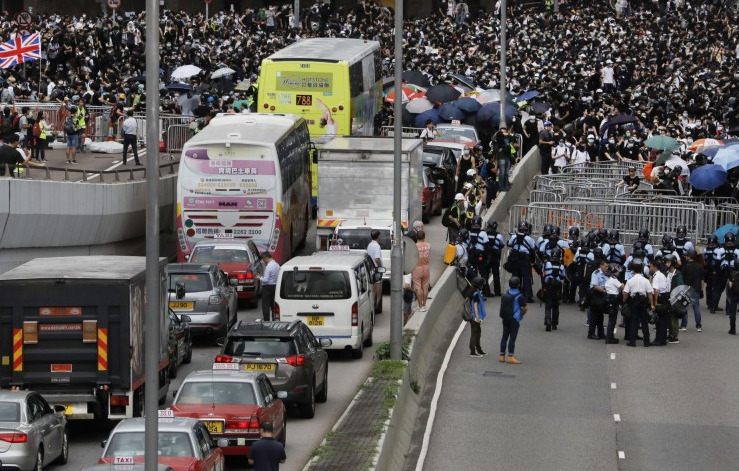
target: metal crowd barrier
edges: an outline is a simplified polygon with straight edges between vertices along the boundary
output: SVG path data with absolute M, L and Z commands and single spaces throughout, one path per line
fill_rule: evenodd
M 182 151 L 184 145 L 194 134 L 193 130 L 191 129 L 189 125 L 181 124 L 173 124 L 168 126 L 167 130 L 163 136 L 165 144 L 165 154 L 169 159 L 173 158 L 173 153 Z
M 420 134 L 424 128 L 410 127 L 401 127 L 401 134 L 403 138 L 419 138 Z M 380 136 L 385 137 L 394 137 L 394 126 L 382 126 L 380 132 Z
M 63 177 L 55 181 L 78 182 L 119 183 L 140 180 L 146 178 L 146 167 L 120 167 L 113 170 L 108 170 L 94 171 L 86 169 L 81 169 L 73 167 L 53 167 L 49 166 L 39 167 L 28 167 L 24 166 L 17 174 L 17 179 L 39 180 L 52 181 L 52 172 L 57 173 L 63 173 Z M 173 175 L 177 173 L 177 161 L 165 163 L 160 163 L 158 169 L 158 176 Z M 12 178 L 8 172 L 11 166 L 7 165 L 6 170 L 5 177 L 0 176 L 0 178 Z M 79 179 L 72 178 L 79 175 Z
M 555 206 L 550 207 L 538 206 L 515 205 L 510 208 L 509 215 L 509 233 L 515 233 L 519 223 L 524 220 L 528 221 L 532 226 L 532 236 L 537 237 L 546 223 L 557 225 L 564 229 L 574 226 L 581 227 L 580 222 L 580 215 L 577 211 L 562 209 Z

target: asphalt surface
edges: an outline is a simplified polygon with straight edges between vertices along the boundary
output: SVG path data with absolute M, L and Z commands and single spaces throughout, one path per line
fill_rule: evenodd
M 383 314 L 377 315 L 374 335 L 375 343 L 373 347 L 365 349 L 363 359 L 357 360 L 342 352 L 330 352 L 329 381 L 329 398 L 326 404 L 317 404 L 315 417 L 311 419 L 300 418 L 296 409 L 288 409 L 287 443 L 286 448 L 287 462 L 279 468 L 284 471 L 301 471 L 310 459 L 312 450 L 319 445 L 325 434 L 329 432 L 356 394 L 369 373 L 373 362 L 374 350 L 378 343 L 389 338 L 390 312 L 390 295 L 385 295 L 383 299 Z M 115 424 L 109 423 L 98 424 L 85 421 L 71 423 L 69 463 L 65 466 L 51 465 L 50 470 L 77 470 L 96 463 L 102 453 L 101 442 L 106 439 Z M 171 392 L 176 390 L 189 372 L 211 368 L 215 356 L 218 352 L 218 347 L 211 345 L 204 339 L 199 339 L 195 341 L 192 364 L 179 366 L 178 377 L 170 384 L 170 394 L 164 408 L 170 406 L 172 401 Z M 426 225 L 426 240 L 432 243 L 431 281 L 437 280 L 445 267 L 442 262 L 445 230 L 439 223 L 440 217 L 435 217 L 430 225 Z M 239 320 L 261 318 L 261 309 L 240 303 Z M 228 457 L 226 461 L 226 469 L 239 471 L 247 468 L 245 459 Z M 309 234 L 307 248 L 295 255 L 309 254 L 314 250 L 315 232 L 314 227 Z
M 498 315 L 499 297 L 486 302 L 488 316 L 482 327 L 482 346 L 489 356 L 482 358 L 468 357 L 469 326 L 465 329 L 455 348 L 445 376 L 424 471 L 461 469 L 484 470 L 544 469 L 553 470 L 717 470 L 736 469 L 739 462 L 739 412 L 735 398 L 739 385 L 735 360 L 739 354 L 739 338 L 728 335 L 728 320 L 724 315 L 703 313 L 703 333 L 696 333 L 691 311 L 688 331 L 681 332 L 679 344 L 650 348 L 625 346 L 623 340 L 617 346 L 586 339 L 585 315 L 574 305 L 562 305 L 559 330 L 545 333 L 542 307 L 537 301 L 523 320 L 516 345 L 516 357 L 524 364 L 514 365 L 498 363 L 501 327 Z M 618 329 L 618 337 L 623 339 L 623 329 Z

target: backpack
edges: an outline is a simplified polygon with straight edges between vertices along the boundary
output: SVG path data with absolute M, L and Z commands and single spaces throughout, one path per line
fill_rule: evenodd
M 2 134 L 9 134 L 13 132 L 13 122 L 11 117 L 9 116 L 4 116 L 1 121 L 0 124 L 0 132 L 2 132 Z
M 65 134 L 70 135 L 75 134 L 75 128 L 73 119 L 71 117 L 67 117 L 65 120 L 64 125 L 64 130 Z
M 501 296 L 500 309 L 499 314 L 500 318 L 505 321 L 509 321 L 514 319 L 514 305 L 517 298 L 521 296 L 521 294 L 514 295 L 508 292 Z
M 450 227 L 452 224 L 449 218 L 450 218 L 451 214 L 451 208 L 448 208 L 444 213 L 441 220 L 441 223 L 443 227 Z
M 37 138 L 41 136 L 42 132 L 40 125 L 37 121 L 36 123 L 34 123 L 32 130 L 33 137 L 37 137 Z

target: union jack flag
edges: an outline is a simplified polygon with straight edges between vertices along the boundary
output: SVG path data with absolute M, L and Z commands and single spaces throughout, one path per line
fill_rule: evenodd
M 13 39 L 0 45 L 0 68 L 8 68 L 24 62 L 41 59 L 41 38 L 39 32 L 30 35 L 21 37 L 20 35 Z

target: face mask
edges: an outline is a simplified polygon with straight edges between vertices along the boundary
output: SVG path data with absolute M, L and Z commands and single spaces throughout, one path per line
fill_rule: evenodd
M 616 142 L 613 140 L 609 140 L 609 144 L 613 144 Z

